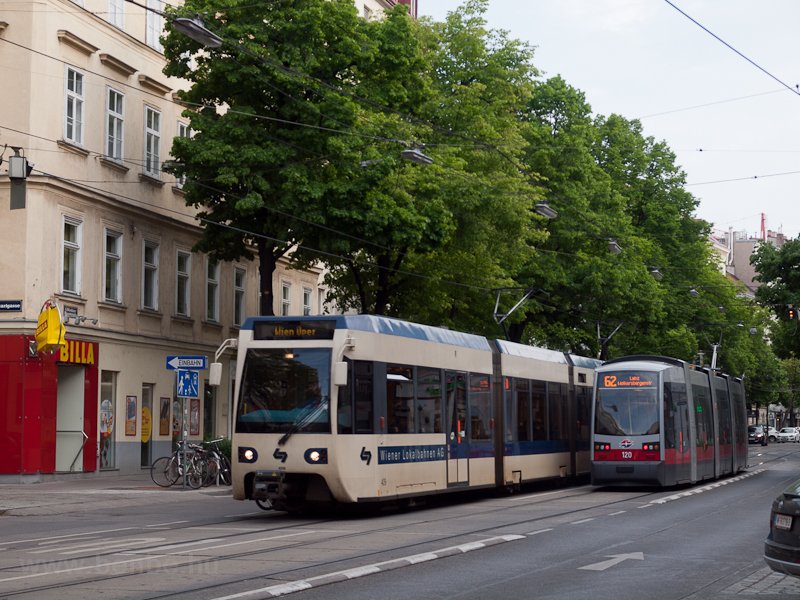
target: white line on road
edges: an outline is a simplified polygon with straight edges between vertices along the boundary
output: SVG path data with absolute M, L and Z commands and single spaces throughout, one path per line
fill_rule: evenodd
M 526 535 L 531 536 L 537 535 L 543 533 L 554 530 L 552 529 L 554 528 L 548 528 L 539 530 L 527 533 Z
M 572 525 L 576 525 L 581 524 L 592 521 L 595 519 L 593 518 L 588 518 L 584 519 L 576 521 L 569 523 Z

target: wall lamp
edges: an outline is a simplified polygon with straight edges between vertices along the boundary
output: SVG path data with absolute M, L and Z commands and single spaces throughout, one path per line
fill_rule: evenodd
M 81 325 L 85 322 L 89 322 L 93 325 L 98 325 L 98 319 L 94 318 L 90 318 L 84 315 L 77 315 L 73 316 L 69 315 L 64 317 L 63 322 L 66 325 L 71 323 L 75 325 Z

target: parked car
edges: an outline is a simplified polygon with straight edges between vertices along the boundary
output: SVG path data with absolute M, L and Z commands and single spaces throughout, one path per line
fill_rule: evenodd
M 775 427 L 771 426 L 769 426 L 768 430 L 769 442 L 776 442 L 778 437 L 778 432 Z
M 772 504 L 770 519 L 770 532 L 765 542 L 764 557 L 770 568 L 781 573 L 800 577 L 800 479 L 785 488 Z
M 768 432 L 765 425 L 752 425 L 748 427 L 748 443 L 757 443 L 763 445 L 767 445 L 769 437 Z M 765 431 L 767 431 L 767 435 L 765 435 Z
M 800 437 L 800 433 L 796 427 L 785 427 L 781 428 L 777 435 L 777 442 L 797 442 Z

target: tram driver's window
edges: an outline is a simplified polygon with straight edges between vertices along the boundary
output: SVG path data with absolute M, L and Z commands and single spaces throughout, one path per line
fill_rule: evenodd
M 387 365 L 386 386 L 387 412 L 387 423 L 388 433 L 414 433 L 414 384 L 412 367 L 396 365 Z

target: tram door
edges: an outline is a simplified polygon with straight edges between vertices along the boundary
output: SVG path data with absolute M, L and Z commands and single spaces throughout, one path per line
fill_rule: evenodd
M 467 403 L 467 374 L 463 372 L 445 371 L 446 392 L 447 454 L 448 485 L 466 485 L 469 481 L 469 449 L 466 435 Z

